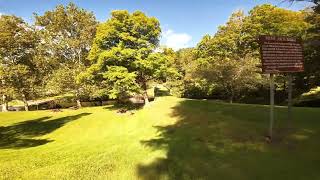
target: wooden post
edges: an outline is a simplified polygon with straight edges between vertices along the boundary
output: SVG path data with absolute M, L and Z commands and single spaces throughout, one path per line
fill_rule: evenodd
M 291 73 L 289 73 L 288 76 L 288 128 L 291 128 L 292 120 L 292 82 L 293 78 Z
M 273 134 L 273 130 L 274 116 L 274 74 L 270 74 L 270 119 L 269 134 L 270 139 L 272 139 Z

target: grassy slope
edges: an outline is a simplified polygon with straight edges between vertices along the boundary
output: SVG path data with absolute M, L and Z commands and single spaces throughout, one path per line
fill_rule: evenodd
M 281 138 L 282 130 L 278 128 L 276 142 L 272 145 L 264 143 L 263 136 L 268 125 L 268 106 L 242 105 L 236 104 L 232 105 L 206 101 L 178 99 L 173 97 L 165 97 L 157 100 L 149 107 L 138 112 L 134 115 L 119 115 L 110 107 L 85 108 L 77 111 L 71 110 L 55 113 L 49 111 L 8 113 L 0 113 L 0 179 L 22 178 L 27 179 L 160 179 L 294 179 L 320 179 L 320 174 L 318 170 L 320 166 L 320 109 L 294 108 L 294 131 L 286 138 Z M 286 117 L 286 109 L 278 107 L 276 112 L 277 126 L 282 127 Z

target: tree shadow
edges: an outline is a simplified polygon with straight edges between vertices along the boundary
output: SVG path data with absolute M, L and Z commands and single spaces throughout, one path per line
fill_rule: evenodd
M 155 87 L 154 92 L 154 96 L 156 97 L 160 97 L 171 96 L 170 91 L 166 89 L 162 89 Z
M 144 104 L 136 103 L 137 104 L 131 103 L 115 103 L 115 104 L 104 107 L 103 109 L 114 111 L 120 110 L 123 109 L 127 111 L 130 111 L 139 110 L 143 108 Z
M 140 141 L 142 144 L 155 150 L 165 150 L 167 153 L 165 158 L 159 158 L 148 164 L 140 164 L 137 168 L 137 173 L 141 179 L 267 179 L 273 178 L 272 174 L 279 174 L 278 179 L 290 179 L 289 173 L 285 172 L 293 171 L 297 177 L 306 177 L 305 175 L 309 170 L 298 172 L 299 165 L 290 168 L 287 164 L 291 165 L 301 163 L 301 158 L 296 158 L 296 154 L 309 148 L 301 148 L 297 139 L 286 138 L 279 135 L 282 128 L 276 128 L 277 139 L 280 140 L 268 145 L 264 138 L 268 124 L 268 107 L 249 107 L 245 105 L 234 105 L 197 100 L 185 100 L 173 108 L 171 116 L 179 119 L 175 124 L 166 126 L 155 126 L 159 133 L 157 138 Z M 311 130 L 313 125 L 305 125 L 291 132 L 291 135 L 300 133 L 305 139 L 316 142 L 315 139 L 320 138 L 320 134 Z M 311 155 L 303 158 L 303 161 L 307 162 L 314 159 Z M 278 109 L 280 118 L 284 118 L 283 110 Z M 320 150 L 318 145 L 311 151 Z
M 81 113 L 81 114 L 70 116 L 63 117 L 51 120 L 50 121 L 51 116 L 42 117 L 37 119 L 24 121 L 19 123 L 14 124 L 10 126 L 0 126 L 0 149 L 18 149 L 25 148 L 34 147 L 46 144 L 53 141 L 48 139 L 38 139 L 36 138 L 52 132 L 61 127 L 67 123 L 78 119 L 84 116 L 90 115 L 92 113 Z

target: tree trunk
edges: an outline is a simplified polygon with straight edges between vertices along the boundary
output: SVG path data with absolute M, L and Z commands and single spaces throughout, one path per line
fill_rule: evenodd
M 80 98 L 80 92 L 79 88 L 78 88 L 75 95 L 76 97 L 76 103 L 78 108 L 81 108 L 82 106 Z
M 145 89 L 143 96 L 145 105 L 149 105 L 149 101 L 147 92 Z
M 8 110 L 8 105 L 7 96 L 6 95 L 2 95 L 3 104 L 2 105 L 2 112 L 7 112 Z
M 28 103 L 26 97 L 24 93 L 22 96 L 22 99 L 24 103 L 25 111 L 29 111 Z
M 147 91 L 147 84 L 144 80 L 143 84 L 143 88 L 144 92 L 143 95 L 145 105 L 149 105 L 149 101 Z
M 230 98 L 230 102 L 232 105 L 234 97 L 234 92 L 232 90 Z
M 79 108 L 83 107 L 82 106 L 80 99 L 78 98 L 76 101 L 78 109 Z

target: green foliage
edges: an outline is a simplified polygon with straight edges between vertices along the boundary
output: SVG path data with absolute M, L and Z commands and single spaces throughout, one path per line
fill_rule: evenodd
M 257 64 L 256 59 L 249 57 L 240 60 L 230 59 L 198 59 L 198 66 L 195 72 L 194 76 L 206 80 L 212 84 L 215 84 L 216 88 L 219 92 L 225 99 L 229 99 L 232 102 L 234 98 L 239 97 L 245 93 L 242 92 L 253 90 L 260 86 L 263 80 L 261 76 L 257 71 Z
M 308 91 L 313 88 L 319 86 L 320 78 L 320 65 L 319 61 L 320 55 L 320 0 L 307 0 L 306 1 L 313 2 L 315 6 L 308 8 L 303 11 L 305 23 L 308 23 L 308 27 L 306 35 L 304 37 L 304 43 L 305 65 L 305 72 L 297 74 L 294 82 L 296 87 L 298 87 L 298 94 Z M 291 2 L 298 1 L 303 1 L 305 0 L 290 0 Z
M 265 4 L 266 5 L 257 6 L 250 10 L 246 17 L 242 11 L 237 11 L 232 14 L 228 22 L 224 25 L 219 27 L 218 32 L 213 37 L 206 35 L 198 45 L 198 56 L 202 57 L 213 56 L 225 57 L 232 58 L 243 57 L 248 54 L 258 55 L 258 44 L 257 39 L 259 35 L 276 35 L 297 37 L 301 37 L 305 38 L 309 24 L 304 19 L 306 15 L 302 12 L 297 12 L 276 7 L 271 5 Z
M 146 68 L 145 70 L 149 75 L 149 79 L 159 80 L 161 82 L 165 82 L 168 80 L 175 80 L 180 77 L 180 75 L 176 68 L 174 66 L 174 52 L 172 52 L 168 53 L 168 50 L 164 49 L 165 50 L 161 53 L 154 53 L 150 54 L 146 60 L 147 61 L 137 61 L 137 63 L 148 63 L 148 65 L 144 64 L 140 65 L 142 67 Z
M 47 53 L 51 55 L 50 58 L 58 58 L 58 61 L 62 63 L 68 63 L 85 64 L 87 55 L 92 43 L 95 34 L 97 22 L 93 14 L 83 9 L 79 8 L 74 4 L 70 3 L 65 7 L 62 5 L 57 6 L 54 10 L 50 11 L 46 11 L 42 16 L 35 14 L 35 18 L 36 20 L 35 25 L 39 27 L 42 38 L 42 46 L 47 49 Z
M 3 68 L 3 70 L 7 73 L 3 73 L 3 79 L 4 79 L 6 84 L 7 84 L 14 89 L 15 93 L 13 96 L 16 98 L 21 98 L 22 95 L 25 95 L 29 97 L 32 97 L 32 92 L 34 92 L 34 90 L 36 82 L 36 78 L 33 71 L 27 66 L 25 65 L 18 64 L 8 68 Z
M 109 96 L 110 98 L 115 99 L 117 98 L 122 99 L 129 97 L 135 93 L 139 89 L 138 85 L 135 80 L 136 80 L 136 74 L 134 73 L 129 73 L 127 69 L 125 67 L 119 66 L 109 66 L 107 71 L 106 72 L 102 74 L 104 79 L 105 79 L 104 83 L 106 83 L 108 88 Z
M 37 96 L 38 89 L 37 88 L 40 82 L 39 70 L 37 69 L 37 65 L 35 61 L 34 56 L 36 48 L 35 48 L 39 40 L 35 30 L 26 23 L 20 18 L 14 16 L 2 15 L 0 18 L 0 68 L 1 94 L 24 100 L 34 98 Z M 27 103 L 26 106 L 27 109 Z
M 56 92 L 57 93 L 73 93 L 78 100 L 84 96 L 88 96 L 94 87 L 77 80 L 78 75 L 85 70 L 88 65 L 87 57 L 96 31 L 97 21 L 92 13 L 77 7 L 75 4 L 71 3 L 65 7 L 62 5 L 57 6 L 54 10 L 45 12 L 42 16 L 35 14 L 36 21 L 35 24 L 40 27 L 41 44 L 38 47 L 38 52 L 37 56 L 40 62 L 49 62 L 49 64 L 43 65 L 46 75 L 45 80 L 48 82 L 46 86 L 48 93 Z
M 320 87 L 316 87 L 316 88 L 310 90 L 309 92 L 302 94 L 302 97 L 307 98 L 309 97 L 314 98 L 320 98 Z
M 180 49 L 180 50 L 176 52 L 176 56 L 174 60 L 174 65 L 179 72 L 183 75 L 187 76 L 189 70 L 190 71 L 192 68 L 193 62 L 195 58 L 194 48 L 187 48 L 183 49 Z
M 183 87 L 184 91 L 182 92 L 181 92 L 183 97 L 186 97 L 198 99 L 207 98 L 211 98 L 215 96 L 215 94 L 214 94 L 217 89 L 217 87 L 215 83 L 210 82 L 205 79 L 194 79 L 190 80 L 185 80 L 183 83 Z
M 106 50 L 110 50 L 114 48 L 123 46 L 124 48 L 140 50 L 139 53 L 140 56 L 145 56 L 158 45 L 160 33 L 161 34 L 160 25 L 157 19 L 152 17 L 150 18 L 145 15 L 141 12 L 137 11 L 130 15 L 128 11 L 120 11 L 112 11 L 111 15 L 111 19 L 106 22 L 99 25 L 97 29 L 97 34 L 91 51 L 89 57 L 92 60 L 97 60 L 102 52 Z
M 297 106 L 304 106 L 319 107 L 320 105 L 320 87 L 317 87 L 312 89 L 308 92 L 304 93 L 296 99 L 295 100 L 294 104 Z
M 92 92 L 94 87 L 87 84 L 79 83 L 78 82 L 76 78 L 78 74 L 79 74 L 84 71 L 85 71 L 86 67 L 82 65 L 82 66 L 76 68 L 72 66 L 68 66 L 66 65 L 54 71 L 50 76 L 50 78 L 46 85 L 46 89 L 48 89 L 48 94 L 51 95 L 63 94 L 66 92 L 73 94 L 76 98 L 77 99 L 82 98 L 89 97 L 91 92 Z
M 212 57 L 231 58 L 235 59 L 236 58 L 241 58 L 245 56 L 248 52 L 247 42 L 245 40 L 247 34 L 245 34 L 243 29 L 245 16 L 242 11 L 235 11 L 231 16 L 226 24 L 227 25 L 220 26 L 217 33 L 212 37 L 208 35 L 204 36 L 204 37 L 198 45 L 196 51 L 198 57 Z
M 134 92 L 145 91 L 146 94 L 148 80 L 164 79 L 174 73 L 174 70 L 168 67 L 170 63 L 168 58 L 162 54 L 153 52 L 158 45 L 159 41 L 159 37 L 161 32 L 160 25 L 157 19 L 152 17 L 148 17 L 140 11 L 137 11 L 131 14 L 127 11 L 113 11 L 109 20 L 99 25 L 97 29 L 97 33 L 89 55 L 92 65 L 86 72 L 80 75 L 79 80 L 82 81 L 88 81 L 92 83 L 96 83 L 103 82 L 104 87 L 110 98 L 116 98 L 120 99 Z
M 147 16 L 139 11 L 131 13 L 125 10 L 112 11 L 110 19 L 103 23 L 98 24 L 93 14 L 71 3 L 65 6 L 61 5 L 41 15 L 35 14 L 35 26 L 31 27 L 18 17 L 4 15 L 0 17 L 0 67 L 1 93 L 5 102 L 11 98 L 30 99 L 43 95 L 72 93 L 78 101 L 82 98 L 99 98 L 108 96 L 114 99 L 123 99 L 138 93 L 143 93 L 146 101 L 149 82 L 164 84 L 172 93 L 182 97 L 203 98 L 216 98 L 241 100 L 266 91 L 267 78 L 258 72 L 259 57 L 259 48 L 257 40 L 258 35 L 276 35 L 298 37 L 303 39 L 305 43 L 305 72 L 294 77 L 295 91 L 294 95 L 298 95 L 320 85 L 320 64 L 318 60 L 320 56 L 319 13 L 319 0 L 314 0 L 315 6 L 311 9 L 297 12 L 280 8 L 267 4 L 256 6 L 246 15 L 243 11 L 237 11 L 233 13 L 225 24 L 219 27 L 217 33 L 213 35 L 205 35 L 195 48 L 182 49 L 176 52 L 169 48 L 158 48 L 161 31 L 159 22 L 156 18 Z M 284 94 L 287 86 L 285 74 L 276 77 L 276 89 Z
M 320 60 L 319 62 L 320 54 L 320 13 L 315 11 L 307 11 L 306 14 L 306 19 L 305 19 L 310 25 L 304 47 L 305 57 L 305 71 L 304 73 L 300 73 L 296 79 L 295 83 L 300 87 L 301 91 L 301 92 L 305 92 L 310 90 L 310 89 L 315 87 L 320 86 Z
M 218 32 L 213 36 L 206 35 L 198 45 L 191 53 L 193 54 L 193 59 L 188 64 L 189 68 L 186 72 L 185 80 L 190 81 L 190 80 L 196 82 L 193 84 L 202 84 L 202 92 L 207 89 L 206 96 L 203 97 L 211 97 L 227 99 L 231 101 L 235 98 L 240 98 L 245 92 L 257 88 L 262 83 L 263 79 L 257 72 L 256 64 L 258 64 L 258 60 L 252 55 L 252 51 L 249 49 L 248 44 L 244 39 L 248 36 L 243 31 L 245 15 L 241 10 L 237 12 L 233 13 L 226 25 L 220 26 Z M 198 89 L 196 86 L 190 86 Z
M 305 16 L 304 12 L 301 11 L 299 12 L 283 9 L 269 4 L 264 4 L 266 5 L 257 6 L 252 9 L 247 17 L 244 21 L 244 33 L 247 34 L 246 40 L 252 50 L 258 51 L 259 46 L 258 45 L 257 39 L 259 35 L 272 35 L 287 36 L 306 39 L 307 28 L 309 28 L 309 24 L 304 20 Z
M 219 27 L 218 32 L 212 36 L 208 35 L 204 36 L 193 52 L 194 58 L 190 71 L 186 74 L 187 79 L 191 79 L 198 82 L 204 80 L 209 83 L 214 84 L 215 88 L 213 94 L 219 94 L 224 99 L 228 99 L 231 101 L 235 98 L 238 100 L 250 95 L 256 91 L 260 91 L 267 87 L 266 77 L 259 74 L 257 66 L 260 58 L 259 51 L 259 46 L 257 41 L 258 35 L 277 35 L 307 38 L 307 31 L 311 24 L 305 21 L 306 14 L 303 12 L 297 12 L 283 9 L 270 5 L 266 4 L 254 7 L 247 16 L 241 11 L 237 11 L 233 13 L 226 24 Z M 278 76 L 277 83 L 278 89 L 285 90 L 286 84 L 283 87 L 283 83 L 286 80 L 284 76 Z

